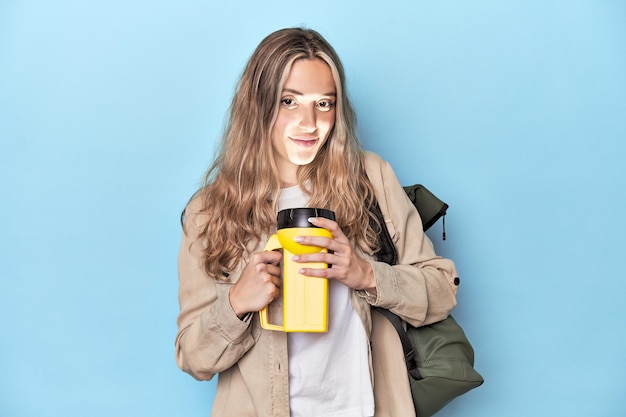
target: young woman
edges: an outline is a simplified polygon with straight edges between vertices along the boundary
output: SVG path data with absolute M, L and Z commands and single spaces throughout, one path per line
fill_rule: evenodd
M 424 235 L 418 213 L 407 198 L 391 167 L 375 154 L 363 151 L 356 135 L 356 119 L 346 93 L 344 71 L 337 54 L 322 36 L 311 29 L 282 29 L 264 38 L 251 57 L 237 86 L 219 155 L 208 171 L 205 184 L 189 202 L 183 214 L 183 233 L 179 256 L 179 311 L 175 358 L 180 368 L 200 380 L 208 380 L 219 374 L 213 417 L 255 416 L 272 417 L 320 416 L 345 417 L 414 415 L 402 351 L 395 330 L 369 308 L 374 305 L 389 309 L 415 327 L 444 319 L 456 304 L 455 264 L 436 255 L 428 238 Z M 257 313 L 280 295 L 280 252 L 262 251 L 268 238 L 276 230 L 276 214 L 281 209 L 305 206 L 326 208 L 336 212 L 336 221 L 320 218 L 310 219 L 313 224 L 331 231 L 333 237 L 297 237 L 302 244 L 326 247 L 329 253 L 300 255 L 297 262 L 323 262 L 333 266 L 325 269 L 302 268 L 303 275 L 329 278 L 329 328 L 327 333 L 287 333 L 262 329 Z M 370 206 L 377 200 L 398 252 L 397 266 L 375 261 L 377 237 Z

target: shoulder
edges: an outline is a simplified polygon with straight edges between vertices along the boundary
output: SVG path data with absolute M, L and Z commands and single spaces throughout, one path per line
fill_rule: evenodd
M 379 155 L 375 153 L 370 151 L 364 152 L 363 160 L 365 168 L 367 175 L 374 186 L 381 185 L 384 183 L 384 177 L 388 176 L 389 172 L 393 173 L 390 164 Z
M 205 209 L 206 201 L 206 193 L 204 188 L 197 191 L 186 204 L 182 216 L 183 226 L 186 233 L 192 232 L 193 234 L 197 234 L 204 225 L 207 217 Z
M 387 163 L 381 156 L 373 152 L 369 151 L 364 151 L 363 158 L 366 169 L 372 168 L 379 167 Z
M 394 171 L 389 162 L 384 159 L 379 155 L 370 151 L 365 151 L 363 158 L 364 164 L 367 175 L 375 188 L 384 187 L 389 182 L 396 184 L 398 181 Z
M 385 218 L 390 220 L 395 225 L 401 225 L 405 223 L 408 217 L 412 216 L 413 207 L 404 190 L 390 163 L 378 155 L 372 152 L 365 152 L 364 157 L 365 168 L 368 177 L 374 189 L 375 194 L 381 209 Z M 392 225 L 388 224 L 388 228 Z

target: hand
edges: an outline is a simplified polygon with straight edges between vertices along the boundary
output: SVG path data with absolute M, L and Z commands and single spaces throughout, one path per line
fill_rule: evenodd
M 350 242 L 336 222 L 325 218 L 317 217 L 308 220 L 316 226 L 324 228 L 331 232 L 333 238 L 314 236 L 300 236 L 296 238 L 298 242 L 304 245 L 320 246 L 328 249 L 329 253 L 320 252 L 320 253 L 298 255 L 293 258 L 298 263 L 319 262 L 331 264 L 331 268 L 316 269 L 312 268 L 304 268 L 299 272 L 307 276 L 337 279 L 350 288 L 366 290 L 371 293 L 376 294 L 376 284 L 371 264 L 357 254 Z
M 281 253 L 277 251 L 266 251 L 252 254 L 249 262 L 243 270 L 241 276 L 231 288 L 229 294 L 229 298 L 231 306 L 239 318 L 244 317 L 246 313 L 258 311 L 265 307 L 272 301 L 278 297 L 280 293 L 279 288 L 281 284 L 280 271 L 279 263 L 282 257 Z

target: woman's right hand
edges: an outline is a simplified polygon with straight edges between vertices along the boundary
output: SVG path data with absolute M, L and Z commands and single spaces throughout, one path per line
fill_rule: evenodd
M 282 257 L 282 253 L 277 251 L 265 251 L 252 254 L 249 262 L 243 270 L 240 277 L 231 288 L 229 294 L 229 298 L 231 306 L 239 318 L 243 318 L 247 313 L 259 311 L 265 307 L 272 301 L 278 297 L 280 293 L 279 288 L 281 284 L 280 271 L 279 263 Z

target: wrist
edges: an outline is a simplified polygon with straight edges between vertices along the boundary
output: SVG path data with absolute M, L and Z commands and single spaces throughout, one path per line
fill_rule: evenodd
M 229 289 L 228 298 L 229 304 L 231 309 L 236 316 L 241 320 L 245 317 L 248 312 L 243 310 L 239 305 L 237 302 L 236 295 L 234 298 L 233 295 L 233 290 L 234 286 Z
M 377 289 L 376 280 L 372 265 L 368 261 L 363 260 L 364 265 L 365 269 L 364 278 L 365 276 L 364 283 L 362 290 L 371 295 L 377 295 Z

